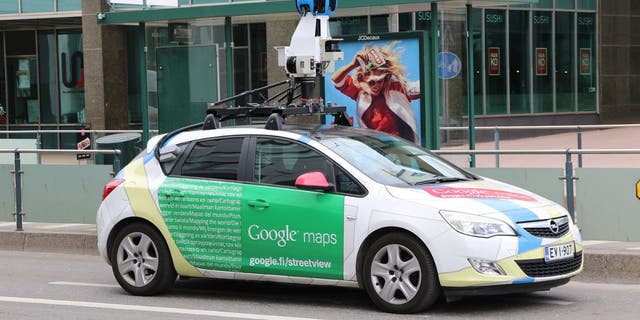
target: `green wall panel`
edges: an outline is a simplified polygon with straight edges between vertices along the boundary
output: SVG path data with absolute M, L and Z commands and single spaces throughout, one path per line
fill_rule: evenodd
M 13 218 L 12 214 L 15 209 L 13 187 L 13 175 L 9 172 L 13 170 L 13 165 L 5 164 L 0 164 L 0 221 L 13 221 Z
M 577 168 L 575 174 L 578 178 L 576 185 L 576 215 L 578 224 L 581 228 L 584 239 L 592 240 L 640 241 L 640 200 L 636 196 L 635 184 L 640 180 L 640 169 L 629 169 Z
M 22 169 L 24 173 L 23 178 L 23 210 L 26 214 L 24 222 L 50 222 L 95 224 L 96 213 L 99 206 L 104 185 L 110 180 L 112 169 L 111 165 L 24 165 Z

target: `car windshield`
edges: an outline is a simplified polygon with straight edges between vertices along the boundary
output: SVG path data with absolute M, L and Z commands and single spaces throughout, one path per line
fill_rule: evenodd
M 339 135 L 329 135 L 322 137 L 317 137 L 322 144 L 331 149 L 372 179 L 383 184 L 397 186 L 407 186 L 469 180 L 476 179 L 473 175 L 462 170 L 445 160 L 421 147 L 396 137 L 373 131 L 366 130 L 366 134 L 355 130 L 349 133 L 341 131 Z

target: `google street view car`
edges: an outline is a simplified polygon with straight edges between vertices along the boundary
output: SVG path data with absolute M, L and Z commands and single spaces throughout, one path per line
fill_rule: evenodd
M 265 111 L 272 114 L 266 125 L 219 127 L 225 112 L 264 113 L 263 108 L 220 109 L 214 113 L 212 130 L 178 131 L 151 139 L 146 149 L 106 185 L 97 217 L 99 252 L 112 267 L 116 279 L 125 290 L 136 295 L 154 295 L 169 289 L 178 276 L 252 280 L 363 287 L 377 307 L 385 311 L 402 313 L 417 312 L 429 307 L 442 295 L 451 297 L 474 294 L 497 294 L 548 289 L 566 283 L 582 270 L 582 245 L 579 230 L 563 207 L 528 191 L 466 172 L 420 146 L 381 132 L 350 127 L 345 114 L 337 107 L 323 110 L 336 115 L 336 126 L 291 126 L 282 124 L 282 115 L 299 112 L 305 108 L 278 108 Z
M 289 47 L 280 47 L 278 61 L 292 78 L 281 83 L 290 87 L 258 105 L 228 108 L 223 104 L 238 96 L 209 105 L 205 122 L 152 138 L 145 149 L 106 185 L 97 215 L 98 251 L 111 266 L 116 280 L 128 292 L 135 295 L 154 295 L 168 290 L 179 276 L 362 287 L 375 305 L 386 312 L 409 313 L 426 310 L 440 297 L 537 291 L 565 284 L 583 269 L 583 247 L 579 230 L 563 207 L 535 194 L 507 184 L 470 174 L 422 147 L 392 135 L 353 126 L 343 107 L 312 100 L 314 77 L 322 74 L 343 57 L 335 39 L 328 34 L 328 15 L 335 10 L 336 1 L 297 0 L 302 18 Z M 296 114 L 334 116 L 333 125 L 288 125 L 285 120 Z M 226 120 L 251 117 L 267 118 L 263 125 L 228 126 Z M 288 98 L 282 106 L 268 106 L 277 97 Z M 300 105 L 293 104 L 297 87 L 301 92 Z

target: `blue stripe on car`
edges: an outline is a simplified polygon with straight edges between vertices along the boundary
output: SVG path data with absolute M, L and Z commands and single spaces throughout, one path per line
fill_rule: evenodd
M 154 148 L 148 153 L 144 156 L 143 160 L 144 164 L 147 164 L 150 160 L 154 158 L 155 152 L 156 147 L 154 145 Z
M 512 283 L 515 284 L 524 284 L 533 283 L 534 281 L 534 279 L 529 277 L 525 278 L 522 278 L 514 280 L 513 281 Z
M 542 243 L 542 239 L 533 236 L 527 232 L 517 224 L 518 222 L 539 220 L 539 217 L 529 209 L 523 207 L 516 203 L 509 200 L 497 199 L 473 199 L 495 209 L 503 214 L 512 221 L 519 236 L 518 243 L 518 254 L 520 254 L 540 247 Z

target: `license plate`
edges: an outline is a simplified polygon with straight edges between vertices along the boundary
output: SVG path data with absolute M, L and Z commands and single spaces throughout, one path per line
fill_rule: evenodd
M 564 259 L 573 258 L 575 251 L 575 246 L 574 242 L 558 245 L 545 247 L 545 262 L 550 262 Z

